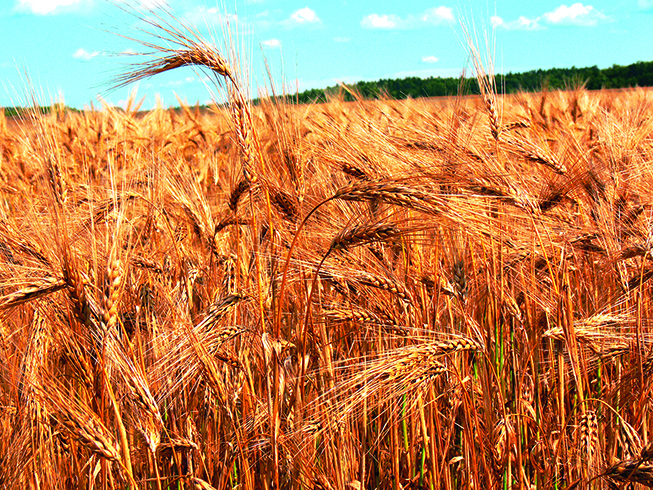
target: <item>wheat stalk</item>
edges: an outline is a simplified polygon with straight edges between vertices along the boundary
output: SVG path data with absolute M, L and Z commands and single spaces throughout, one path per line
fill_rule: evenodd
M 53 277 L 47 277 L 37 283 L 27 286 L 7 295 L 0 297 L 0 311 L 42 298 L 65 288 L 67 283 L 64 280 Z
M 369 182 L 365 181 L 352 184 L 339 189 L 335 193 L 333 198 L 348 201 L 371 201 L 378 200 L 392 204 L 408 207 L 429 213 L 436 213 L 440 211 L 441 203 L 434 196 L 420 190 L 401 185 L 395 184 L 391 182 Z
M 334 237 L 329 247 L 329 250 L 346 250 L 349 248 L 373 242 L 391 240 L 400 236 L 405 232 L 391 224 L 379 223 L 381 224 L 361 225 L 357 225 L 344 230 Z

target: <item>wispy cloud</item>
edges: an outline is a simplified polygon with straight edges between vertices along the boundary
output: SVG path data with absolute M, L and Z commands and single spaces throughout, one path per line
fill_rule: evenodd
M 544 19 L 551 24 L 566 25 L 592 26 L 602 21 L 608 20 L 608 17 L 601 12 L 597 10 L 591 5 L 585 6 L 580 3 L 575 3 L 568 7 L 565 4 L 552 11 L 544 14 Z
M 202 26 L 203 25 L 237 25 L 241 27 L 246 26 L 260 33 L 266 31 L 275 26 L 281 26 L 287 28 L 293 28 L 311 26 L 320 26 L 322 21 L 314 10 L 308 7 L 301 8 L 293 12 L 282 21 L 279 17 L 275 18 L 275 12 L 266 9 L 254 15 L 243 17 L 227 12 L 223 9 L 214 7 L 196 6 L 186 11 L 183 15 L 183 19 L 192 25 Z
M 81 0 L 18 0 L 16 7 L 17 11 L 27 12 L 39 15 L 43 15 L 55 13 L 61 7 L 68 7 L 80 3 Z
M 439 60 L 440 59 L 436 57 L 431 55 L 432 56 L 426 56 L 422 58 L 422 62 L 424 63 L 433 64 L 438 62 Z
M 500 28 L 508 30 L 527 30 L 531 31 L 544 29 L 544 27 L 539 23 L 540 17 L 534 19 L 530 19 L 521 15 L 517 20 L 510 21 L 508 22 L 498 16 L 493 16 L 490 19 L 493 27 Z
M 177 87 L 185 85 L 191 83 L 195 83 L 197 80 L 197 78 L 193 76 L 187 76 L 182 79 L 178 79 L 173 81 L 169 81 L 162 85 L 160 86 L 167 87 Z
M 405 17 L 401 17 L 394 14 L 381 14 L 373 13 L 363 18 L 360 24 L 363 28 L 372 29 L 384 29 L 388 30 L 399 29 L 412 29 L 421 27 L 438 25 L 455 19 L 451 8 L 443 6 L 430 8 L 419 14 L 410 14 Z
M 427 24 L 439 24 L 445 21 L 452 21 L 454 18 L 452 9 L 448 7 L 441 6 L 437 7 L 430 8 L 420 15 L 420 21 Z
M 79 59 L 84 61 L 88 61 L 97 56 L 101 54 L 99 51 L 94 51 L 90 52 L 86 50 L 83 48 L 79 48 L 73 53 L 72 57 L 76 59 Z
M 652 9 L 653 7 L 653 0 L 639 0 L 638 3 L 639 7 L 642 9 Z
M 529 18 L 522 16 L 515 20 L 507 21 L 498 16 L 491 17 L 491 22 L 494 27 L 509 30 L 527 30 L 531 31 L 544 29 L 548 26 L 594 26 L 603 22 L 609 21 L 610 17 L 604 14 L 591 5 L 584 5 L 580 3 L 576 3 L 569 6 L 563 4 L 553 10 L 535 18 Z M 639 0 L 642 1 L 649 1 L 653 4 L 653 0 Z
M 351 41 L 351 38 L 349 37 L 345 37 L 339 36 L 334 38 L 333 37 L 334 42 L 339 43 L 347 43 Z
M 282 46 L 282 42 L 278 39 L 268 39 L 270 40 L 265 40 L 261 42 L 261 45 L 265 48 L 272 49 L 276 48 L 280 48 Z
M 235 24 L 241 23 L 241 21 L 237 15 L 221 11 L 220 9 L 214 7 L 208 8 L 200 6 L 186 12 L 183 16 L 184 20 L 194 25 L 212 25 Z M 158 0 L 149 0 L 153 2 Z
M 318 16 L 315 11 L 308 7 L 304 7 L 293 12 L 288 19 L 282 22 L 282 24 L 288 27 L 298 26 L 313 25 L 321 24 L 321 20 Z

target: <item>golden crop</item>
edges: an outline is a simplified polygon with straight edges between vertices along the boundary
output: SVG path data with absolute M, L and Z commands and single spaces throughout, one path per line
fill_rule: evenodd
M 652 484 L 651 445 L 652 306 L 651 219 L 653 196 L 652 95 L 644 89 L 610 92 L 568 91 L 500 97 L 479 73 L 484 96 L 431 100 L 332 102 L 323 105 L 295 106 L 269 99 L 250 107 L 231 64 L 207 44 L 185 39 L 183 49 L 168 51 L 123 79 L 127 81 L 188 64 L 203 65 L 223 77 L 228 104 L 203 111 L 196 109 L 137 111 L 134 100 L 125 111 L 109 107 L 77 113 L 55 107 L 50 114 L 0 122 L 0 482 L 4 488 L 286 488 L 301 489 L 424 488 L 605 488 L 609 481 Z

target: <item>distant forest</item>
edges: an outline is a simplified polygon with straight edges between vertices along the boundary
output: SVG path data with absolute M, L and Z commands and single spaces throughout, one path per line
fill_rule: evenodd
M 496 76 L 497 91 L 501 93 L 530 92 L 537 92 L 545 88 L 552 90 L 573 88 L 583 85 L 589 90 L 653 86 L 653 61 L 648 62 L 639 62 L 625 66 L 617 65 L 608 68 L 600 69 L 596 66 L 583 68 L 556 68 L 544 70 L 540 69 L 519 73 L 510 73 Z M 353 92 L 366 99 L 385 97 L 396 99 L 478 94 L 478 85 L 473 78 L 407 77 L 402 79 L 383 79 L 371 82 L 359 82 L 346 85 Z M 353 95 L 339 86 L 322 89 L 312 89 L 287 97 L 289 101 L 300 103 L 325 102 L 331 98 L 340 96 L 347 100 L 354 100 Z
M 530 92 L 538 92 L 545 88 L 549 90 L 568 89 L 584 85 L 589 90 L 609 89 L 653 86 L 653 61 L 645 62 L 641 61 L 630 65 L 614 65 L 608 68 L 600 69 L 596 66 L 581 68 L 574 67 L 568 68 L 539 69 L 520 73 L 510 73 L 496 76 L 497 91 L 501 93 Z M 284 97 L 287 102 L 301 104 L 327 101 L 333 98 L 341 97 L 347 101 L 355 100 L 352 92 L 367 100 L 384 97 L 398 99 L 479 94 L 479 89 L 475 78 L 407 77 L 400 79 L 383 79 L 376 81 L 347 84 L 347 91 L 340 86 L 328 87 L 324 89 L 312 89 Z M 5 107 L 4 111 L 6 116 L 15 116 L 25 112 L 23 107 Z M 49 107 L 40 107 L 41 112 L 46 113 L 53 109 Z M 261 100 L 255 98 L 253 101 L 256 105 Z

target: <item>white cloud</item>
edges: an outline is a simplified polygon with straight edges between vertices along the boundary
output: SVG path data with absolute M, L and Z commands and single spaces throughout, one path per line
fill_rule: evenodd
M 88 61 L 97 56 L 101 53 L 98 51 L 89 52 L 83 48 L 79 48 L 72 54 L 73 58 Z
M 653 8 L 653 0 L 639 0 L 638 3 L 639 7 L 643 9 L 648 9 Z
M 493 27 L 509 30 L 527 30 L 531 31 L 545 29 L 547 25 L 552 26 L 564 25 L 581 26 L 594 26 L 601 22 L 609 21 L 610 18 L 590 5 L 586 6 L 580 3 L 575 3 L 570 6 L 562 5 L 552 11 L 535 18 L 528 18 L 521 15 L 517 20 L 507 21 L 498 16 L 491 16 L 491 22 Z M 640 2 L 648 2 L 653 6 L 653 0 L 640 0 Z
M 508 22 L 504 21 L 501 17 L 497 16 L 492 16 L 490 20 L 491 20 L 492 26 L 496 28 L 500 28 L 508 30 L 540 30 L 544 28 L 539 22 L 540 18 L 531 19 L 521 16 L 516 20 Z
M 386 15 L 370 14 L 364 18 L 361 22 L 361 26 L 365 28 L 372 29 L 395 29 L 402 20 L 396 16 L 392 15 Z
M 500 27 L 505 24 L 505 22 L 501 17 L 497 16 L 491 16 L 490 19 L 491 23 L 493 27 Z
M 431 55 L 432 56 L 426 56 L 422 58 L 422 62 L 431 64 L 436 63 L 440 60 L 436 57 Z
M 450 21 L 454 19 L 452 8 L 441 6 L 428 9 L 420 16 L 421 20 L 426 23 L 434 23 L 438 24 L 445 20 Z
M 308 7 L 304 7 L 292 13 L 289 19 L 284 22 L 288 25 L 301 25 L 318 24 L 322 22 L 317 15 L 315 11 Z
M 282 44 L 280 40 L 278 39 L 268 39 L 270 40 L 265 40 L 261 43 L 263 47 L 272 49 L 276 48 L 280 48 Z
M 580 3 L 575 3 L 570 6 L 562 5 L 556 9 L 543 15 L 544 19 L 551 24 L 564 25 L 571 25 L 592 26 L 609 18 L 589 4 L 587 7 Z
M 18 0 L 17 10 L 21 11 L 25 11 L 40 15 L 43 15 L 52 13 L 60 7 L 64 7 L 71 6 L 80 2 L 80 0 Z
M 428 26 L 439 25 L 445 22 L 449 22 L 454 19 L 453 10 L 448 7 L 441 6 L 430 8 L 419 14 L 410 14 L 403 18 L 393 14 L 381 14 L 373 13 L 363 18 L 360 24 L 363 28 L 372 29 L 411 29 Z

